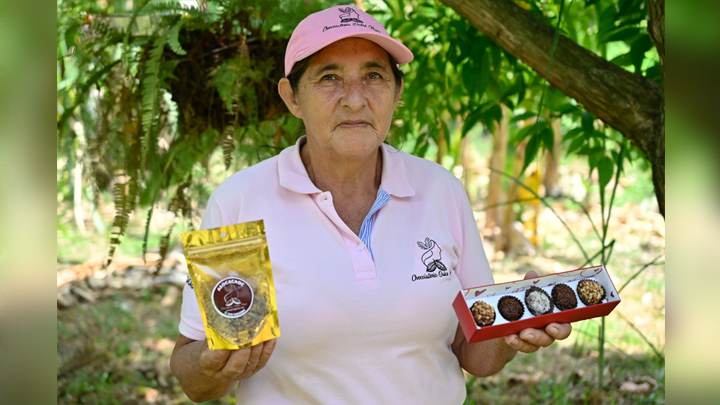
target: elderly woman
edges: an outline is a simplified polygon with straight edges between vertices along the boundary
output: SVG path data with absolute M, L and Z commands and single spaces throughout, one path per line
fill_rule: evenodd
M 290 112 L 303 121 L 307 134 L 277 156 L 230 176 L 211 196 L 201 227 L 210 228 L 258 219 L 264 219 L 276 289 L 281 338 L 236 351 L 208 350 L 198 304 L 190 283 L 185 287 L 179 336 L 171 361 L 172 370 L 191 400 L 202 401 L 220 398 L 237 385 L 237 403 L 401 403 L 460 404 L 466 396 L 463 369 L 479 377 L 496 373 L 519 352 L 533 352 L 571 334 L 570 324 L 550 324 L 543 330 L 529 329 L 508 337 L 468 345 L 450 303 L 460 289 L 494 283 L 463 185 L 450 173 L 434 163 L 398 151 L 384 143 L 403 89 L 403 76 L 397 65 L 412 61 L 412 53 L 368 14 L 350 6 L 333 7 L 309 16 L 297 26 L 287 47 L 284 77 L 277 87 Z

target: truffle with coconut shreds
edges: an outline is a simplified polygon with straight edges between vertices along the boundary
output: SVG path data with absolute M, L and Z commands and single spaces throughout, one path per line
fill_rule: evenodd
M 525 303 L 529 311 L 535 316 L 539 316 L 553 312 L 554 306 L 550 297 L 544 290 L 535 286 L 533 286 L 525 292 Z

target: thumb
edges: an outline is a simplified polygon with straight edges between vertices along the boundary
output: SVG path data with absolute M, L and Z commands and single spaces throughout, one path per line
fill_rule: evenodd
M 525 279 L 530 279 L 539 277 L 539 276 L 534 270 L 530 270 L 532 271 L 527 272 L 524 278 Z

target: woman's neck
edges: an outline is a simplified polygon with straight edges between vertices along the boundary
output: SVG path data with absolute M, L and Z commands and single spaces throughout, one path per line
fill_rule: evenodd
M 382 154 L 378 148 L 368 159 L 360 160 L 345 160 L 336 162 L 329 159 L 315 156 L 308 144 L 304 143 L 301 147 L 300 153 L 302 161 L 308 173 L 310 179 L 321 191 L 330 191 L 334 196 L 372 193 L 372 196 L 376 195 L 381 182 L 382 174 Z

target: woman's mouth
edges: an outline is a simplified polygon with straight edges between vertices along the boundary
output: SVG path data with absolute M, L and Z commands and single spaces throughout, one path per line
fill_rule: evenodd
M 359 120 L 345 120 L 338 125 L 338 127 L 343 128 L 358 128 L 365 127 L 370 125 L 367 121 Z

